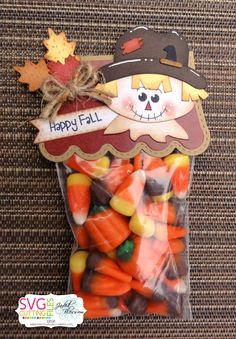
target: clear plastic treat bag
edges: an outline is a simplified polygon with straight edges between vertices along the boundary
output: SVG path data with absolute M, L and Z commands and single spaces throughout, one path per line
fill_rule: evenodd
M 148 155 L 142 151 L 133 158 L 125 160 L 117 158 L 109 154 L 97 160 L 89 161 L 84 160 L 75 154 L 66 162 L 57 164 L 58 175 L 65 202 L 67 215 L 75 240 L 75 244 L 70 259 L 70 274 L 68 292 L 72 292 L 83 298 L 84 306 L 87 310 L 85 317 L 91 318 L 117 316 L 128 313 L 140 314 L 153 313 L 163 316 L 178 317 L 187 319 L 191 318 L 189 299 L 188 216 L 188 204 L 187 200 L 193 167 L 193 157 L 189 157 L 180 153 L 173 153 L 163 158 L 153 157 Z

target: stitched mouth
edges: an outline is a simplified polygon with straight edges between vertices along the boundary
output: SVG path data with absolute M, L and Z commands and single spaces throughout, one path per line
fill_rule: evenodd
M 158 114 L 156 115 L 154 112 L 151 116 L 149 113 L 147 117 L 139 114 L 138 115 L 137 111 L 134 111 L 133 106 L 129 109 L 134 113 L 134 114 L 133 118 L 138 117 L 139 117 L 140 120 L 145 120 L 149 121 L 152 120 L 156 120 L 160 117 L 162 117 L 166 110 L 166 108 L 164 108 L 164 110 Z

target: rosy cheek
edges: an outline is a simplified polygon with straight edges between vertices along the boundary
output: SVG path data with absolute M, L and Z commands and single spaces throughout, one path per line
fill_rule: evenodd
M 167 101 L 163 103 L 163 110 L 165 110 L 165 116 L 169 118 L 175 118 L 177 115 L 178 109 L 177 104 L 176 106 L 173 102 Z
M 129 97 L 125 97 L 122 101 L 122 107 L 127 110 L 131 110 L 131 109 L 135 104 L 135 100 L 133 98 Z

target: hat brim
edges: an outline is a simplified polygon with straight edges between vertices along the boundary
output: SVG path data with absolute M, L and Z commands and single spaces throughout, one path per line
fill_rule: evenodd
M 189 84 L 197 89 L 204 89 L 206 86 L 206 79 L 200 74 L 193 69 L 185 66 L 181 67 L 177 67 L 170 65 L 161 64 L 159 60 L 151 59 L 132 59 L 124 61 L 110 64 L 104 66 L 100 69 L 104 76 L 106 82 L 108 82 L 122 78 L 138 74 L 161 74 L 175 78 L 185 82 Z

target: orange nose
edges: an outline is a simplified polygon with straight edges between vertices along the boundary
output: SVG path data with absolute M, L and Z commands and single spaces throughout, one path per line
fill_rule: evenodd
M 145 106 L 145 110 L 152 110 L 151 106 L 148 100 L 146 107 Z

